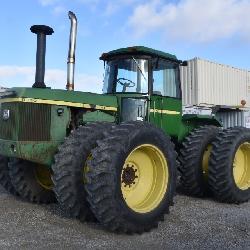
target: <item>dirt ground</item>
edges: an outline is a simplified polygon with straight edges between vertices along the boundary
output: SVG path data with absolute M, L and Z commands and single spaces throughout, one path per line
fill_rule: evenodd
M 0 249 L 144 249 L 238 249 L 250 249 L 250 203 L 246 203 L 241 205 L 233 205 L 221 204 L 209 199 L 195 199 L 181 195 L 177 195 L 175 199 L 175 206 L 171 208 L 171 213 L 159 227 L 151 232 L 140 235 L 118 235 L 107 232 L 98 224 L 83 224 L 66 216 L 56 204 L 48 205 L 36 205 L 25 202 L 7 193 L 0 186 L 0 209 L 1 213 L 0 220 Z

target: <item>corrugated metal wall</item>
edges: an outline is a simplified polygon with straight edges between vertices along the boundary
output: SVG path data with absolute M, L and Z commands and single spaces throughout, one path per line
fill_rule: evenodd
M 247 127 L 249 128 L 249 121 L 248 121 L 250 117 L 250 112 L 249 110 L 244 111 L 243 110 L 239 111 L 221 112 L 216 113 L 216 117 L 222 122 L 224 128 L 226 128 L 238 126 Z
M 250 71 L 238 69 L 230 66 L 220 64 L 197 58 L 188 61 L 188 67 L 180 67 L 182 87 L 183 103 L 185 105 L 198 105 L 203 104 L 220 105 L 237 106 L 241 105 L 241 100 L 245 100 L 247 102 L 246 107 L 250 107 Z
M 216 116 L 222 123 L 224 128 L 226 128 L 238 126 L 245 126 L 245 118 L 244 113 L 246 113 L 242 111 L 236 112 L 237 111 L 232 111 L 230 112 L 218 112 L 216 115 Z
M 247 102 L 249 103 L 247 105 L 249 108 L 250 104 L 249 106 L 250 100 L 250 71 L 248 71 L 247 74 L 247 92 L 248 98 Z

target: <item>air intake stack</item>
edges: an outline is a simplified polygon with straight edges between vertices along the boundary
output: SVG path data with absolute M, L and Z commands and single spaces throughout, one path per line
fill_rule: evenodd
M 36 71 L 35 82 L 32 87 L 35 88 L 46 88 L 46 86 L 44 82 L 45 70 L 45 64 L 46 44 L 46 35 L 52 35 L 54 32 L 52 28 L 48 26 L 42 25 L 35 25 L 30 28 L 31 32 L 37 34 L 37 43 L 36 62 Z

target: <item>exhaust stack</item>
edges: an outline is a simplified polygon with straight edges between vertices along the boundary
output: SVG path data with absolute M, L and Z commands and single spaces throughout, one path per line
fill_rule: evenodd
M 66 89 L 70 91 L 74 90 L 74 81 L 75 63 L 75 53 L 76 43 L 77 25 L 77 19 L 74 13 L 70 11 L 68 13 L 69 18 L 71 22 L 70 36 L 69 41 L 69 50 L 68 54 L 67 71 L 67 82 Z
M 45 70 L 45 64 L 46 44 L 46 35 L 52 35 L 54 32 L 52 28 L 48 26 L 42 25 L 33 25 L 30 29 L 32 33 L 38 34 L 37 35 L 37 43 L 36 62 L 36 71 L 35 82 L 32 87 L 35 88 L 46 88 L 46 86 L 44 82 Z

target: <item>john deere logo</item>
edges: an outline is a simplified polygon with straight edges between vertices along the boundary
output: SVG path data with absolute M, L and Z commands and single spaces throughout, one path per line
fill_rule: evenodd
M 3 120 L 8 120 L 10 116 L 10 110 L 3 110 L 2 116 Z

